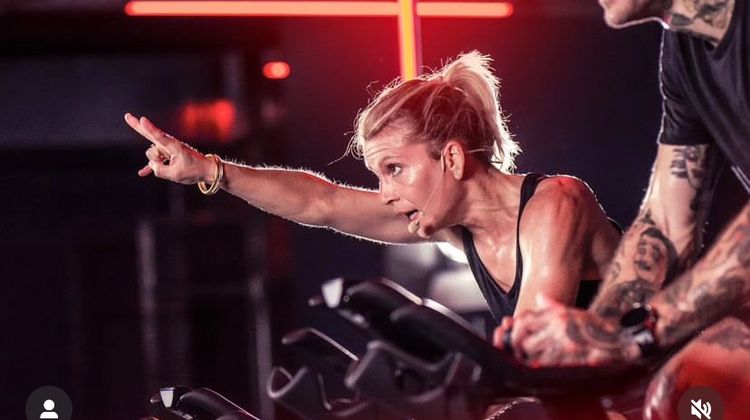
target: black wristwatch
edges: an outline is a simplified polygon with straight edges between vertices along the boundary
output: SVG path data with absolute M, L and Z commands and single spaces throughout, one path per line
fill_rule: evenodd
M 650 305 L 637 303 L 621 317 L 620 324 L 623 329 L 623 333 L 636 342 L 640 349 L 641 353 L 641 358 L 647 359 L 659 354 L 659 346 L 655 334 L 655 330 L 658 317 L 658 313 Z

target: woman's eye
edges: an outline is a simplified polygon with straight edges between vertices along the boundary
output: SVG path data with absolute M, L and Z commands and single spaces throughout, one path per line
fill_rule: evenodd
M 395 164 L 388 164 L 387 167 L 388 173 L 392 175 L 396 175 L 400 173 L 401 172 L 401 168 L 399 165 Z

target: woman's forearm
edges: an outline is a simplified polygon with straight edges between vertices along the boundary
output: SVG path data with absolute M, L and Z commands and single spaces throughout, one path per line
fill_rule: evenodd
M 279 168 L 252 167 L 231 163 L 225 163 L 225 174 L 222 183 L 222 189 L 244 200 L 255 207 L 267 212 L 298 223 L 315 226 L 329 226 L 332 203 L 332 198 L 336 189 L 340 187 L 322 176 L 308 171 Z

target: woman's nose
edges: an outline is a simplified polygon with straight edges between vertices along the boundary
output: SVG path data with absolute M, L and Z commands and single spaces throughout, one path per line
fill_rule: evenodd
M 381 183 L 380 188 L 380 197 L 382 202 L 387 205 L 392 204 L 396 199 L 395 195 L 392 188 L 387 184 Z

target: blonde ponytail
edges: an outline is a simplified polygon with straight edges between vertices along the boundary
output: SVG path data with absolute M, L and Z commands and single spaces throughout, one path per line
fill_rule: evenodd
M 348 150 L 361 157 L 365 141 L 375 136 L 388 125 L 397 121 L 406 123 L 411 131 L 409 140 L 431 142 L 433 151 L 437 153 L 449 139 L 462 139 L 470 152 L 478 152 L 485 162 L 494 165 L 503 172 L 511 172 L 515 169 L 514 158 L 521 150 L 508 131 L 499 103 L 499 79 L 492 73 L 491 58 L 476 51 L 458 55 L 455 60 L 444 65 L 441 69 L 406 82 L 395 81 L 378 94 L 370 104 L 358 114 L 355 124 L 355 133 Z

